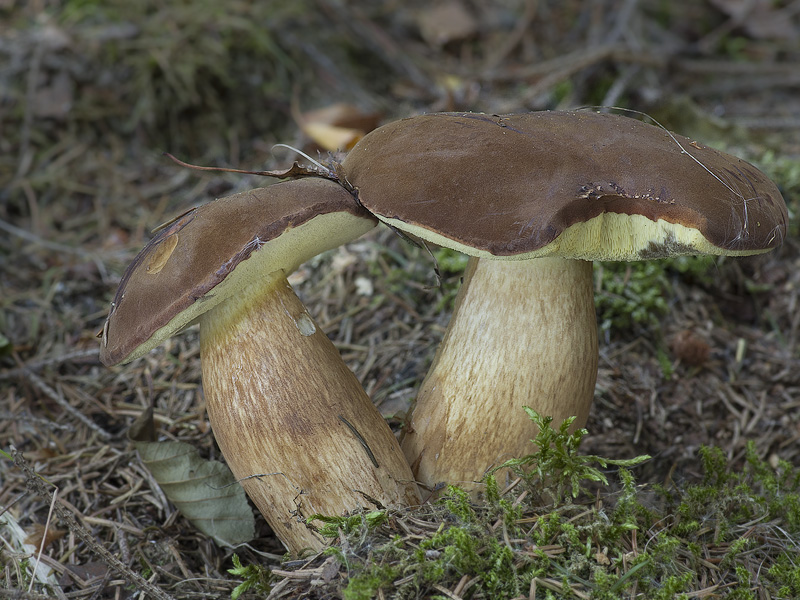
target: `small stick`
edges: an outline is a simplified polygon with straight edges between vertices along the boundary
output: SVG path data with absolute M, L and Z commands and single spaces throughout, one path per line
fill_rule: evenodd
M 35 371 L 47 366 L 57 365 L 69 362 L 78 359 L 96 358 L 99 354 L 99 348 L 89 348 L 91 349 L 80 350 L 27 362 L 23 366 L 8 370 L 0 373 L 0 379 L 7 379 L 17 377 L 24 374 L 28 371 Z
M 36 387 L 55 402 L 62 408 L 96 433 L 102 438 L 107 440 L 113 436 L 82 413 L 72 406 L 63 398 L 61 394 L 48 385 L 37 375 L 28 369 L 23 368 L 22 374 Z
M 59 488 L 55 487 L 47 517 L 44 530 L 34 566 L 33 572 L 31 578 L 27 592 L 32 593 L 33 586 L 36 578 L 36 573 L 39 567 L 44 549 L 47 539 L 47 532 L 49 528 L 54 510 L 54 506 L 57 500 Z

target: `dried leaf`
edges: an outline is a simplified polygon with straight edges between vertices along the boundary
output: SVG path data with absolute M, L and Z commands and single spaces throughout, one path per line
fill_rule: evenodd
M 478 23 L 461 0 L 448 0 L 433 5 L 418 14 L 417 21 L 421 36 L 431 46 L 439 48 L 451 42 L 462 41 L 474 36 L 478 31 Z
M 85 582 L 86 581 L 101 579 L 108 573 L 108 566 L 100 561 L 91 561 L 84 564 L 78 565 L 68 564 L 64 565 L 66 570 L 62 575 L 59 582 L 63 586 L 68 586 L 73 582 L 73 578 L 65 572 L 68 571 L 77 578 Z
M 34 523 L 24 542 L 26 544 L 34 545 L 37 549 L 41 547 L 47 547 L 54 542 L 62 538 L 66 532 L 58 529 L 51 525 L 47 530 L 44 525 L 39 523 Z M 44 546 L 41 545 L 44 539 Z
M 334 152 L 349 150 L 363 137 L 364 133 L 357 129 L 344 128 L 326 124 L 312 122 L 301 126 L 302 131 L 315 143 L 323 149 Z
M 313 142 L 321 148 L 332 152 L 349 150 L 367 133 L 376 127 L 380 120 L 380 113 L 367 113 L 355 106 L 344 103 L 338 103 L 324 108 L 301 113 L 295 101 L 292 107 L 293 117 L 300 128 Z
M 142 414 L 130 428 L 128 437 L 134 444 L 143 462 L 168 498 L 193 525 L 223 546 L 232 546 L 251 540 L 255 534 L 255 521 L 243 489 L 225 464 L 220 462 L 202 460 L 194 447 L 186 443 L 170 441 L 156 442 L 152 407 Z
M 308 111 L 302 114 L 302 120 L 309 123 L 314 123 L 325 124 L 343 128 L 356 129 L 366 133 L 377 127 L 381 119 L 381 114 L 376 112 L 366 112 L 359 108 L 353 105 L 345 103 L 335 103 L 335 104 L 319 109 Z

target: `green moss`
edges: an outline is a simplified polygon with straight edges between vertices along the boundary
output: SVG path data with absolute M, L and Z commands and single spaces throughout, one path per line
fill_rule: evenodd
M 92 59 L 94 85 L 83 87 L 71 117 L 89 122 L 91 126 L 144 135 L 157 145 L 176 151 L 189 148 L 199 153 L 210 136 L 235 129 L 243 139 L 255 132 L 277 127 L 286 117 L 266 109 L 271 99 L 284 103 L 291 95 L 293 86 L 307 70 L 284 47 L 276 33 L 277 29 L 299 19 L 309 19 L 308 3 L 301 1 L 290 3 L 222 3 L 211 0 L 180 0 L 168 3 L 146 0 L 140 2 L 68 0 L 54 18 L 64 30 L 77 32 L 75 51 Z M 214 139 L 222 145 L 230 140 Z
M 460 274 L 466 267 L 468 260 L 467 256 L 459 252 L 446 248 L 439 248 L 433 252 L 435 258 L 438 264 L 439 270 L 443 277 Z
M 600 482 L 607 485 L 607 479 L 598 467 L 617 466 L 631 466 L 647 460 L 650 456 L 643 456 L 628 460 L 613 460 L 591 455 L 583 455 L 578 452 L 582 438 L 589 432 L 585 429 L 579 429 L 572 433 L 568 432 L 575 418 L 571 417 L 561 423 L 558 430 L 551 428 L 553 417 L 542 417 L 529 407 L 523 407 L 531 420 L 537 425 L 538 431 L 536 438 L 532 440 L 537 450 L 533 454 L 510 460 L 495 468 L 492 472 L 508 467 L 532 486 L 547 485 L 555 503 L 559 505 L 564 499 L 564 493 L 569 492 L 574 499 L 583 491 L 585 482 Z
M 731 591 L 728 596 L 729 598 L 737 600 L 756 600 L 756 596 L 752 590 L 751 574 L 744 566 L 738 565 L 735 568 L 735 574 L 738 584 Z
M 395 580 L 399 578 L 401 574 L 399 567 L 391 565 L 381 564 L 372 564 L 366 566 L 365 570 L 355 577 L 351 577 L 346 588 L 343 591 L 343 596 L 345 600 L 370 600 L 376 597 L 378 590 L 389 585 Z
M 768 577 L 777 589 L 777 596 L 784 598 L 796 598 L 800 597 L 800 565 L 797 560 L 796 547 L 793 553 L 783 552 L 778 556 L 774 564 L 767 571 Z
M 323 524 L 317 528 L 318 533 L 326 537 L 333 538 L 338 538 L 342 532 L 345 536 L 364 535 L 375 529 L 388 518 L 386 510 L 376 510 L 365 513 L 357 513 L 350 515 L 340 517 L 336 516 L 332 517 L 319 514 L 314 514 L 307 519 L 307 523 L 313 526 L 317 520 Z
M 470 496 L 463 490 L 455 486 L 448 486 L 447 491 L 447 495 L 443 501 L 447 509 L 462 522 L 467 524 L 476 522 L 477 516 L 471 505 Z
M 778 155 L 774 151 L 770 150 L 753 160 L 778 186 L 786 202 L 789 213 L 789 219 L 787 235 L 792 236 L 800 235 L 800 161 L 795 158 L 790 158 Z
M 595 303 L 602 330 L 627 330 L 633 327 L 656 328 L 669 309 L 668 299 L 672 296 L 671 275 L 677 275 L 702 283 L 709 282 L 709 272 L 714 263 L 714 257 L 706 256 L 682 256 L 665 259 L 626 263 L 627 262 L 595 263 Z
M 633 596 L 662 600 L 693 597 L 712 580 L 731 598 L 751 599 L 755 588 L 768 590 L 772 597 L 796 597 L 800 586 L 800 569 L 795 558 L 799 528 L 796 522 L 800 473 L 784 462 L 774 468 L 758 457 L 754 447 L 748 445 L 745 468 L 733 469 L 722 450 L 703 447 L 698 456 L 704 474 L 701 482 L 673 488 L 638 485 L 631 468 L 646 458 L 614 460 L 579 453 L 584 430 L 569 433 L 570 420 L 553 430 L 550 420 L 528 410 L 528 415 L 539 427 L 531 455 L 504 464 L 521 477 L 513 498 L 502 493 L 493 475 L 487 475 L 485 497 L 477 501 L 458 487 L 449 487 L 444 497 L 407 514 L 379 511 L 324 520 L 338 538 L 346 531 L 347 544 L 328 551 L 339 557 L 345 569 L 342 596 L 352 600 L 372 598 L 380 593 L 386 598 L 447 597 L 442 592 L 469 581 L 469 588 L 462 597 L 508 599 L 528 595 L 534 586 L 537 598 L 587 598 L 614 600 Z M 397 524 L 407 518 L 404 528 Z
M 250 591 L 264 595 L 269 594 L 271 589 L 272 575 L 271 571 L 259 565 L 243 565 L 240 560 L 237 554 L 233 554 L 232 558 L 233 568 L 228 569 L 228 573 L 244 580 L 240 584 L 235 587 L 231 594 L 231 600 L 236 600 L 245 592 Z

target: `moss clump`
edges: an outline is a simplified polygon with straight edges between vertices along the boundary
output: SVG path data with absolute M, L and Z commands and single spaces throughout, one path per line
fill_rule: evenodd
M 315 514 L 307 519 L 308 524 L 312 526 L 318 521 L 323 524 L 317 529 L 320 534 L 327 537 L 338 537 L 341 532 L 347 535 L 352 535 L 356 533 L 362 534 L 366 534 L 373 530 L 386 520 L 387 516 L 386 512 L 382 510 L 365 512 L 339 517 L 332 517 L 319 514 Z
M 669 312 L 669 299 L 672 294 L 671 276 L 677 275 L 703 283 L 710 281 L 709 272 L 716 260 L 712 256 L 680 256 L 666 259 L 637 262 L 595 263 L 595 303 L 601 327 L 604 331 L 615 330 L 628 330 L 634 327 L 653 328 L 658 326 L 662 317 Z
M 385 598 L 446 598 L 454 593 L 465 598 L 588 598 L 608 600 L 632 597 L 669 600 L 719 592 L 728 598 L 753 599 L 757 588 L 776 598 L 797 597 L 800 581 L 796 552 L 800 531 L 800 472 L 781 461 L 775 469 L 758 457 L 753 446 L 748 446 L 745 469 L 735 470 L 717 448 L 702 448 L 699 458 L 705 474 L 701 482 L 674 488 L 638 485 L 630 469 L 647 457 L 621 461 L 580 454 L 579 447 L 585 430 L 569 433 L 569 421 L 553 430 L 550 420 L 528 411 L 540 429 L 533 454 L 504 464 L 520 477 L 510 489 L 500 490 L 493 475 L 487 475 L 484 495 L 478 502 L 457 487 L 449 487 L 444 497 L 417 509 L 401 512 L 382 510 L 326 520 L 325 534 L 340 541 L 327 552 L 338 557 L 343 569 L 327 590 L 316 586 L 316 594 L 340 594 L 348 600 L 364 600 L 381 595 Z
M 204 142 L 208 131 L 244 130 L 248 126 L 259 131 L 276 126 L 285 115 L 268 118 L 270 101 L 285 102 L 302 68 L 284 47 L 275 30 L 303 17 L 309 3 L 221 3 L 210 0 L 183 0 L 167 3 L 145 0 L 139 2 L 71 0 L 64 3 L 57 17 L 59 25 L 87 40 L 78 50 L 93 58 L 95 86 L 86 89 L 76 107 L 75 118 L 104 117 L 116 131 L 145 134 L 155 143 L 177 151 L 190 146 L 195 150 Z
M 242 565 L 242 564 L 237 554 L 233 554 L 232 558 L 233 568 L 228 569 L 228 573 L 244 580 L 232 590 L 231 596 L 231 600 L 237 600 L 244 592 L 251 591 L 266 595 L 271 591 L 272 573 L 267 569 L 258 565 Z
M 761 155 L 755 162 L 773 181 L 777 182 L 786 202 L 789 214 L 789 219 L 787 236 L 794 237 L 800 235 L 800 162 L 795 158 L 783 157 L 770 150 Z
M 447 248 L 439 248 L 432 250 L 410 244 L 404 244 L 400 252 L 390 247 L 382 246 L 369 266 L 369 274 L 379 283 L 374 302 L 376 306 L 383 302 L 386 293 L 402 298 L 412 304 L 421 304 L 433 294 L 437 294 L 436 311 L 453 312 L 455 298 L 460 287 L 461 275 L 467 266 L 468 256 Z

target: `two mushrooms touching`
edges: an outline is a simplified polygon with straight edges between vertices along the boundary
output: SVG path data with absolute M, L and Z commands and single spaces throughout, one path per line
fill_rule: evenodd
M 390 123 L 366 135 L 331 171 L 292 169 L 295 179 L 221 199 L 189 211 L 161 228 L 125 272 L 102 333 L 101 361 L 108 365 L 137 359 L 189 324 L 199 323 L 203 382 L 210 423 L 225 459 L 276 534 L 291 551 L 321 547 L 324 541 L 305 521 L 315 513 L 338 515 L 363 507 L 412 506 L 420 502 L 418 484 L 430 490 L 443 481 L 475 489 L 485 470 L 526 453 L 537 430 L 521 409 L 526 405 L 558 422 L 576 415 L 575 428 L 585 424 L 593 397 L 599 356 L 591 260 L 635 261 L 681 254 L 747 255 L 765 252 L 779 246 L 786 232 L 787 209 L 777 187 L 751 164 L 641 121 L 615 115 L 580 111 L 535 113 L 501 116 L 471 113 L 430 114 Z M 331 343 L 291 289 L 285 277 L 309 258 L 359 237 L 380 221 L 414 238 L 457 250 L 471 256 L 452 318 L 399 442 Z

